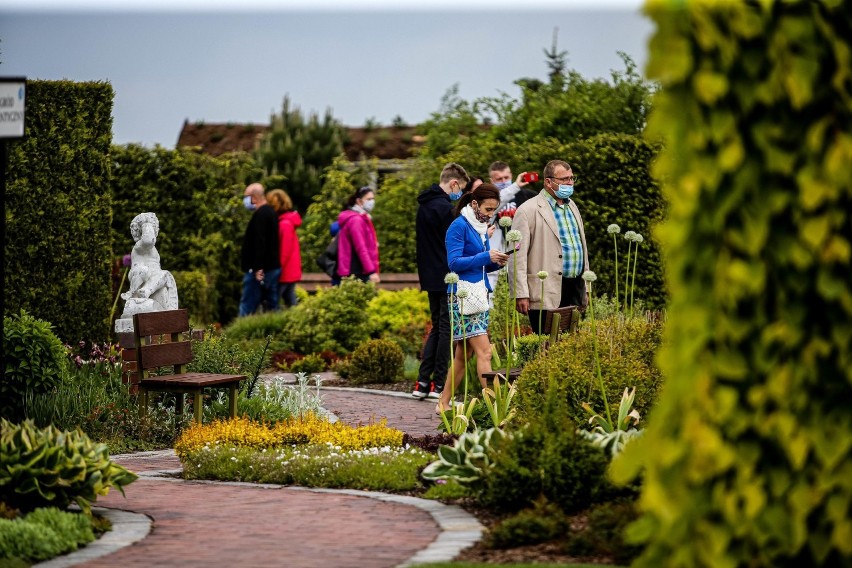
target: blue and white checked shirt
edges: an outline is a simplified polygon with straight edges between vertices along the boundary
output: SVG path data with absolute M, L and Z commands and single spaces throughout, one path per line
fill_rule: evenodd
M 563 252 L 563 277 L 577 277 L 582 274 L 584 267 L 584 253 L 579 230 L 579 224 L 569 206 L 567 200 L 563 205 L 559 205 L 554 197 L 545 191 L 544 193 L 553 211 L 557 225 Z

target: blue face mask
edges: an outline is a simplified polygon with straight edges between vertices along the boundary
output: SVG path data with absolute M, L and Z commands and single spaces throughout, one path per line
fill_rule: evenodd
M 247 195 L 243 197 L 243 204 L 246 209 L 250 211 L 254 211 L 256 209 L 256 205 L 252 203 L 251 198 L 251 196 Z
M 556 190 L 555 195 L 558 199 L 565 200 L 571 197 L 574 191 L 573 185 L 566 185 L 560 184 Z
M 462 191 L 460 189 L 459 191 L 450 193 L 448 195 L 451 201 L 456 201 L 460 199 L 462 195 Z
M 512 181 L 505 181 L 503 182 L 495 183 L 494 185 L 500 190 L 506 189 L 512 185 Z

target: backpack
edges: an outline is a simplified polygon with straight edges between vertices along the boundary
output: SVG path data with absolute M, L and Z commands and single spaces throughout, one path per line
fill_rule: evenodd
M 334 236 L 323 252 L 317 257 L 316 262 L 319 267 L 329 276 L 333 278 L 338 278 L 337 272 L 338 242 L 339 233 Z

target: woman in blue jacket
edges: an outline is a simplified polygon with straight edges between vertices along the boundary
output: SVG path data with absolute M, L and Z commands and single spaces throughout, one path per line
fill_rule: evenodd
M 488 292 L 493 292 L 485 273 L 497 270 L 506 264 L 509 255 L 490 248 L 488 236 L 488 221 L 500 205 L 500 192 L 494 185 L 486 183 L 461 196 L 457 208 L 457 216 L 447 231 L 445 241 L 449 269 L 458 275 L 459 280 L 474 283 L 483 282 Z M 447 376 L 448 385 L 454 373 L 456 393 L 463 378 L 466 364 L 462 339 L 467 342 L 467 356 L 477 355 L 477 371 L 481 385 L 487 387 L 483 374 L 491 370 L 491 344 L 487 333 L 490 317 L 487 302 L 483 311 L 463 316 L 463 326 L 459 300 L 456 295 L 458 284 L 448 284 L 448 294 L 453 293 L 450 307 L 453 324 L 453 338 L 456 343 L 453 368 Z M 440 412 L 449 409 L 451 389 L 444 387 L 436 411 Z

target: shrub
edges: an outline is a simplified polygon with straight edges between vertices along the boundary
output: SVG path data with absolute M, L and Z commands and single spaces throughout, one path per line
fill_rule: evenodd
M 207 333 L 202 341 L 192 341 L 193 360 L 186 366 L 190 372 L 233 374 L 244 374 L 251 377 L 258 368 L 263 368 L 263 364 L 260 360 L 262 349 L 243 349 L 231 342 L 229 337 L 224 334 Z
M 0 559 L 10 559 L 14 558 L 31 561 L 44 560 L 75 550 L 81 545 L 92 542 L 94 538 L 91 521 L 87 515 L 62 511 L 55 508 L 41 508 L 34 511 L 25 517 L 13 520 L 0 519 Z
M 207 303 L 212 311 L 209 321 L 229 322 L 236 316 L 241 290 L 242 274 L 239 260 L 241 239 L 251 215 L 241 204 L 242 196 L 247 180 L 255 181 L 263 174 L 249 154 L 236 153 L 220 156 L 206 155 L 196 148 L 178 148 L 173 150 L 157 147 L 152 149 L 134 144 L 111 147 L 113 183 L 112 237 L 116 253 L 129 252 L 133 244 L 129 230 L 130 220 L 140 212 L 151 211 L 157 214 L 160 225 L 157 246 L 164 267 L 173 273 L 186 271 L 201 272 L 207 281 Z M 184 290 L 178 287 L 180 301 L 186 302 Z M 202 315 L 191 311 L 190 316 L 203 322 Z
M 285 337 L 288 323 L 296 309 L 258 313 L 237 318 L 223 330 L 229 342 L 239 342 L 256 339 L 264 339 L 268 336 L 279 337 Z
M 342 354 L 349 353 L 369 338 L 369 315 L 367 311 L 367 304 L 376 294 L 375 286 L 371 283 L 365 283 L 352 277 L 343 280 L 339 286 L 321 290 L 304 302 L 284 312 L 287 316 L 282 332 L 283 338 L 287 343 L 288 348 L 301 353 L 315 353 L 327 350 Z
M 300 374 L 298 384 L 293 387 L 277 380 L 269 383 L 259 382 L 252 393 L 242 390 L 238 393 L 237 408 L 237 415 L 254 421 L 275 423 L 312 413 L 316 414 L 322 411 L 322 402 L 318 393 L 309 386 L 307 376 Z M 230 417 L 229 401 L 224 392 L 220 390 L 204 410 L 204 419 L 210 421 L 216 419 L 225 420 Z
M 302 358 L 296 360 L 289 366 L 289 372 L 294 373 L 303 373 L 310 374 L 324 371 L 326 367 L 326 361 L 318 354 L 309 354 Z
M 17 313 L 22 309 L 53 324 L 58 336 L 69 341 L 107 337 L 109 330 L 108 319 L 112 303 L 111 278 L 112 243 L 108 225 L 111 217 L 113 180 L 110 169 L 110 142 L 112 138 L 112 110 L 114 91 L 109 82 L 27 81 L 25 137 L 9 146 L 5 199 L 4 270 L 4 313 Z
M 665 148 L 654 170 L 671 202 L 670 220 L 657 230 L 666 246 L 666 263 L 672 300 L 668 308 L 667 339 L 658 359 L 668 381 L 643 438 L 629 445 L 612 466 L 619 480 L 643 473 L 642 518 L 628 529 L 628 536 L 646 544 L 635 566 L 849 566 L 852 561 L 850 506 L 852 502 L 852 415 L 850 411 L 852 309 L 850 225 L 852 208 L 852 128 L 848 74 L 852 18 L 848 3 L 690 3 L 672 12 L 661 4 L 649 4 L 649 15 L 657 23 L 647 70 L 665 82 L 647 129 L 664 140 Z
M 423 343 L 423 333 L 426 323 L 430 321 L 430 314 L 427 294 L 417 289 L 404 289 L 399 291 L 379 290 L 377 296 L 370 301 L 368 305 L 370 330 L 371 336 L 385 338 L 397 342 L 406 354 L 416 355 L 421 350 Z
M 524 366 L 535 358 L 539 353 L 542 347 L 549 339 L 548 335 L 529 334 L 523 335 L 518 338 L 516 347 L 517 351 L 517 362 L 519 366 Z
M 568 514 L 582 510 L 594 503 L 608 499 L 612 490 L 605 476 L 608 461 L 604 453 L 574 433 L 576 428 L 569 416 L 565 401 L 556 389 L 548 389 L 544 411 L 524 427 L 512 432 L 497 449 L 493 457 L 494 467 L 487 469 L 479 488 L 478 499 L 484 505 L 504 511 L 515 511 L 529 506 L 541 495 Z
M 588 417 L 581 407 L 582 402 L 589 402 L 593 408 L 601 410 L 604 406 L 596 374 L 591 325 L 584 321 L 576 333 L 566 334 L 543 355 L 527 364 L 516 382 L 518 391 L 515 400 L 521 416 L 529 418 L 541 412 L 547 385 L 554 384 L 568 403 L 568 411 L 577 426 L 588 424 Z M 643 416 L 651 409 L 662 385 L 662 377 L 653 359 L 661 340 L 662 323 L 655 319 L 647 320 L 641 317 L 627 318 L 618 315 L 596 323 L 602 376 L 607 390 L 607 401 L 619 401 L 626 386 L 637 388 L 633 407 Z
M 205 326 L 213 322 L 214 314 L 217 310 L 211 301 L 211 290 L 206 275 L 199 271 L 194 270 L 190 271 L 172 271 L 178 292 L 180 308 L 187 308 L 192 321 Z
M 586 513 L 587 524 L 581 531 L 569 534 L 566 543 L 566 551 L 575 556 L 610 556 L 617 565 L 629 565 L 642 549 L 634 545 L 627 544 L 625 540 L 625 528 L 639 517 L 635 502 L 630 500 L 620 500 L 600 504 L 594 507 Z
M 123 492 L 124 486 L 136 480 L 137 476 L 110 460 L 107 445 L 94 443 L 80 431 L 59 431 L 50 426 L 39 430 L 30 419 L 16 426 L 4 419 L 0 419 L 0 500 L 23 510 L 31 510 L 38 507 L 52 505 L 64 508 L 73 500 L 87 513 L 98 495 L 106 495 L 113 486 Z
M 402 350 L 395 342 L 384 339 L 374 339 L 364 343 L 355 350 L 349 364 L 350 381 L 355 384 L 364 383 L 389 383 L 398 381 L 402 378 L 404 359 L 404 354 Z
M 560 537 L 568 528 L 568 520 L 559 507 L 539 497 L 531 508 L 524 509 L 516 514 L 501 521 L 489 530 L 485 539 L 486 545 L 491 548 L 511 548 L 544 542 Z
M 5 360 L 4 374 L 0 382 L 0 396 L 3 401 L 0 407 L 0 415 L 15 419 L 22 415 L 24 399 L 31 393 L 43 393 L 52 389 L 61 381 L 63 374 L 67 369 L 65 351 L 61 342 L 53 332 L 51 324 L 30 315 L 23 309 L 20 314 L 9 317 L 4 317 L 3 348 Z

